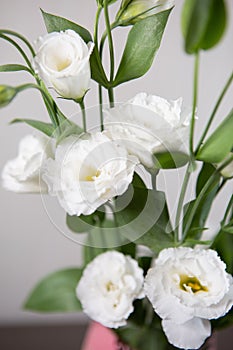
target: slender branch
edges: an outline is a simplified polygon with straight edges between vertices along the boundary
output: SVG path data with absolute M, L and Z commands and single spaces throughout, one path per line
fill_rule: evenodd
M 33 57 L 35 57 L 36 54 L 32 46 L 28 40 L 22 35 L 16 32 L 9 30 L 2 29 L 1 31 L 0 29 L 0 33 L 7 34 L 14 36 L 18 38 L 24 42 L 26 44 L 30 51 Z
M 190 212 L 184 231 L 183 235 L 182 242 L 184 242 L 189 230 L 196 212 L 201 201 L 205 195 L 209 187 L 215 179 L 219 172 L 230 163 L 233 159 L 233 154 L 232 156 L 228 158 L 228 160 L 223 163 L 209 178 L 208 180 L 203 187 L 195 201 L 193 206 Z
M 21 47 L 12 39 L 5 35 L 0 33 L 0 38 L 1 38 L 7 41 L 13 45 L 19 52 L 22 56 L 29 67 L 31 71 L 32 75 L 34 71 L 33 69 L 30 61 L 25 53 Z
M 114 50 L 112 35 L 111 31 L 111 27 L 109 18 L 108 7 L 108 0 L 104 0 L 104 11 L 106 26 L 107 33 L 108 39 L 109 48 L 110 60 L 110 83 L 112 83 L 114 79 L 114 69 L 115 65 Z M 113 89 L 111 86 L 108 90 L 110 106 L 113 107 L 114 105 L 114 98 Z
M 193 84 L 194 82 L 193 89 L 193 101 L 192 114 L 190 130 L 190 138 L 189 142 L 190 154 L 193 155 L 194 151 L 193 147 L 194 139 L 195 118 L 196 109 L 197 105 L 198 85 L 198 81 L 199 63 L 199 53 L 197 52 L 195 56 L 194 73 L 194 79 Z
M 175 221 L 175 236 L 174 234 L 175 243 L 176 243 L 182 240 L 182 227 L 180 227 L 181 215 L 183 209 L 183 205 L 186 192 L 188 184 L 190 177 L 191 174 L 190 169 L 191 164 L 189 163 L 186 169 L 185 175 L 183 180 L 183 184 L 182 185 L 179 199 L 177 209 Z
M 223 226 L 225 225 L 229 214 L 231 209 L 233 205 L 233 195 L 232 195 L 226 209 L 224 217 L 221 223 Z
M 84 100 L 81 100 L 79 103 L 79 104 L 81 108 L 82 114 L 83 128 L 84 132 L 87 132 L 86 117 L 86 112 L 85 107 Z
M 104 124 L 103 109 L 103 100 L 102 91 L 102 87 L 99 83 L 98 87 L 99 97 L 99 104 L 100 120 L 100 126 L 102 132 L 104 129 Z
M 102 9 L 103 8 L 99 6 L 97 10 L 95 19 L 94 34 L 94 40 L 95 46 L 98 50 L 98 29 L 100 16 Z
M 196 155 L 198 151 L 202 144 L 209 129 L 212 123 L 218 109 L 226 93 L 232 82 L 233 78 L 233 71 L 231 75 L 225 85 L 219 97 L 213 110 L 209 120 L 203 133 L 201 137 L 197 147 L 195 151 L 195 153 Z
M 46 93 L 43 88 L 38 85 L 30 83 L 26 84 L 24 84 L 17 87 L 17 90 L 20 92 L 31 88 L 36 89 L 40 91 L 44 99 L 46 100 L 47 104 L 46 103 L 48 110 L 49 108 L 49 112 L 51 119 L 52 122 L 55 127 L 59 128 L 59 121 L 53 107 L 54 107 L 49 96 Z

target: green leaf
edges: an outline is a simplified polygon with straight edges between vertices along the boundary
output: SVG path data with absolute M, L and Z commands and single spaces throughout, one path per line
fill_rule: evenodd
M 175 348 L 169 345 L 165 336 L 162 330 L 159 325 L 159 324 L 154 327 L 150 327 L 143 325 L 136 325 L 129 322 L 127 326 L 119 328 L 115 331 L 122 341 L 129 346 L 134 349 L 141 350 L 145 350 L 145 342 L 146 344 L 146 350 L 153 350 L 157 349 L 162 350 L 169 350 Z
M 92 79 L 106 88 L 108 88 L 110 85 L 108 81 L 103 67 L 101 61 L 98 50 L 95 46 L 94 48 L 92 54 L 90 58 L 91 71 L 91 75 Z
M 206 191 L 205 195 L 202 200 L 197 209 L 193 218 L 189 231 L 187 235 L 187 239 L 189 242 L 191 238 L 192 239 L 199 240 L 204 230 L 206 230 L 205 224 L 211 208 L 212 204 L 217 192 L 220 180 L 220 175 L 216 175 L 215 181 L 212 183 Z M 200 172 L 197 180 L 196 193 L 197 198 L 202 189 L 206 179 L 215 173 L 215 169 L 212 165 L 204 164 Z M 185 205 L 184 209 L 183 228 L 185 228 L 190 214 L 192 210 L 195 203 L 196 199 L 195 199 Z
M 42 10 L 41 10 L 48 33 L 64 31 L 69 29 L 73 30 L 81 36 L 83 40 L 87 43 L 91 41 L 92 41 L 92 37 L 88 30 L 77 24 L 69 20 L 62 17 L 47 13 Z
M 54 137 L 54 133 L 56 129 L 54 127 L 52 124 L 39 121 L 30 119 L 13 119 L 10 124 L 21 123 L 25 123 L 38 130 L 50 137 Z
M 221 258 L 226 264 L 228 273 L 233 274 L 233 261 L 232 257 L 233 247 L 233 235 L 221 229 L 218 234 L 217 234 L 215 239 L 211 248 L 216 250 Z
M 153 158 L 155 163 L 155 167 L 161 169 L 172 169 L 181 167 L 188 163 L 189 159 L 189 157 L 187 154 L 180 152 L 164 152 L 162 153 L 156 153 Z
M 31 72 L 29 68 L 23 65 L 15 64 L 8 64 L 4 65 L 1 65 L 0 68 L 0 72 L 9 72 L 24 71 Z
M 229 114 L 219 126 L 207 140 L 197 153 L 196 159 L 199 160 L 211 163 L 219 163 L 224 160 L 224 159 L 231 151 L 233 147 L 233 109 Z
M 41 281 L 35 288 L 30 295 L 26 302 L 24 306 L 25 309 L 42 312 L 61 312 L 80 311 L 82 310 L 81 305 L 79 301 L 76 296 L 75 290 L 78 283 L 82 275 L 82 269 L 73 268 L 72 269 L 62 270 L 54 273 L 48 276 Z
M 104 220 L 105 216 L 105 212 L 98 210 L 94 212 L 94 213 L 89 215 L 71 216 L 67 213 L 66 219 L 66 223 L 67 225 L 73 232 L 78 233 L 90 232 L 92 230 L 97 226 L 99 226 L 102 221 Z
M 122 196 L 117 199 L 116 206 L 117 210 L 116 215 L 119 232 L 130 241 L 140 244 L 146 245 L 157 253 L 166 247 L 173 245 L 173 237 L 171 231 L 172 231 L 169 219 L 164 193 L 154 190 L 148 190 L 136 174 L 133 181 L 133 188 L 131 185 L 129 188 Z
M 222 227 L 222 230 L 227 233 L 233 234 L 233 226 L 227 226 L 229 225 Z
M 130 32 L 128 36 L 127 41 L 116 77 L 114 81 L 114 86 L 118 85 L 125 82 L 142 76 L 148 71 L 152 64 L 156 53 L 160 45 L 163 33 L 171 10 L 168 10 L 163 12 L 153 15 L 138 22 L 134 25 Z
M 221 39 L 224 33 L 226 26 L 227 18 L 225 5 L 223 0 L 186 0 L 183 7 L 182 18 L 182 29 L 185 41 L 185 49 L 187 53 L 192 54 L 199 51 L 201 49 L 209 49 L 215 46 Z

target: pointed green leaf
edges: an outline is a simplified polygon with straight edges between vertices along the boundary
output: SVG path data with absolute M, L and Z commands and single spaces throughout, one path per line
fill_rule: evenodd
M 98 50 L 95 46 L 92 53 L 92 54 L 90 58 L 91 72 L 91 78 L 104 87 L 107 88 L 109 87 L 109 83 L 106 76 L 103 66 L 101 62 Z
M 129 240 L 138 244 L 142 244 L 147 246 L 151 249 L 158 253 L 160 250 L 173 245 L 173 237 L 171 231 L 172 231 L 169 219 L 164 193 L 156 190 L 148 190 L 145 186 L 143 187 L 138 175 L 134 176 L 133 184 L 124 194 L 117 199 L 116 204 L 117 211 L 116 214 L 119 232 Z
M 76 287 L 82 275 L 82 270 L 77 268 L 71 268 L 73 269 L 62 270 L 51 274 L 42 280 L 34 289 L 27 300 L 24 306 L 25 309 L 42 312 L 63 312 L 80 311 L 82 310 L 81 305 L 79 301 L 76 296 Z
M 153 158 L 155 163 L 155 167 L 159 169 L 172 169 L 181 167 L 188 163 L 189 159 L 189 157 L 187 154 L 180 152 L 164 152 L 162 153 L 156 153 Z
M 186 0 L 184 4 L 182 15 L 182 28 L 185 40 L 185 49 L 187 53 L 192 54 L 202 49 L 210 49 L 218 43 L 222 37 L 225 31 L 227 19 L 226 14 L 226 9 L 225 4 L 223 0 Z
M 88 30 L 77 24 L 62 17 L 47 13 L 42 10 L 41 10 L 48 33 L 53 32 L 57 32 L 64 31 L 69 29 L 73 30 L 79 34 L 86 43 L 92 41 L 92 37 Z
M 0 72 L 9 72 L 24 71 L 31 72 L 29 68 L 23 65 L 15 64 L 8 64 L 4 65 L 1 65 L 0 68 Z
M 50 137 L 54 137 L 54 133 L 56 129 L 54 127 L 52 124 L 39 121 L 30 119 L 15 119 L 11 121 L 11 124 L 20 123 L 25 123 L 38 130 Z
M 128 36 L 127 41 L 116 77 L 114 81 L 114 86 L 118 85 L 125 82 L 142 76 L 148 71 L 152 64 L 156 53 L 159 48 L 164 30 L 171 10 L 168 10 L 163 12 L 153 15 L 138 22 L 134 25 L 130 32 Z
M 224 159 L 231 151 L 233 147 L 233 109 L 225 119 L 207 140 L 197 153 L 196 159 L 199 160 L 211 163 L 219 163 L 224 160 Z

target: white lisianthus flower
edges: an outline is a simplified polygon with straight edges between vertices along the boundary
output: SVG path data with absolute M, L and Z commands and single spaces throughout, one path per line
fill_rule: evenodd
M 40 135 L 36 136 L 32 135 L 27 135 L 20 141 L 19 145 L 19 149 L 18 156 L 14 159 L 7 162 L 3 169 L 2 174 L 2 184 L 5 189 L 16 192 L 28 193 L 41 192 L 47 192 L 47 186 L 40 176 L 40 172 L 44 162 L 47 158 L 52 156 L 52 149 L 48 138 Z
M 132 99 L 125 103 L 105 111 L 105 127 L 108 131 L 111 138 L 117 140 L 125 145 L 130 153 L 135 155 L 140 159 L 141 163 L 148 168 L 152 168 L 154 164 L 152 155 L 161 152 L 170 152 L 174 151 L 187 152 L 187 144 L 189 136 L 189 124 L 191 117 L 191 110 L 182 108 L 182 98 L 172 101 L 168 101 L 160 97 L 143 93 L 139 93 Z
M 143 275 L 143 271 L 138 265 L 137 261 L 128 256 L 126 256 L 119 252 L 113 251 L 109 251 L 98 256 L 91 262 L 86 267 L 77 287 L 76 292 L 77 296 L 81 303 L 84 311 L 89 317 L 107 327 L 113 328 L 117 328 L 126 324 L 126 320 L 133 311 L 133 300 L 144 297 L 143 288 L 143 283 L 144 279 Z
M 210 319 L 216 319 L 225 315 L 231 308 L 233 304 L 233 281 L 232 276 L 227 273 L 225 269 L 225 265 L 218 256 L 216 252 L 210 249 L 204 250 L 181 247 L 164 249 L 159 255 L 155 262 L 155 266 L 149 270 L 145 279 L 144 289 L 146 294 L 153 306 L 155 311 L 162 319 L 162 327 L 170 343 L 179 348 L 186 349 L 198 349 L 211 333 L 211 328 Z
M 64 32 L 54 32 L 46 35 L 38 39 L 38 45 L 37 53 L 34 59 L 34 62 L 40 76 L 46 83 L 52 87 L 63 97 L 76 100 L 81 99 L 89 88 L 90 80 L 90 65 L 89 61 L 93 48 L 93 43 L 86 44 L 80 36 L 80 35 L 72 30 L 67 30 Z
M 114 141 L 110 140 L 104 133 L 99 132 L 91 135 L 86 139 L 81 139 L 76 136 L 70 136 L 60 143 L 56 150 L 55 160 L 50 159 L 46 162 L 44 172 L 43 178 L 48 185 L 50 194 L 58 197 L 61 206 L 71 215 L 88 215 L 94 212 L 100 206 L 112 198 L 125 192 L 132 181 L 133 174 L 138 161 L 136 157 L 128 155 L 127 150 L 122 146 L 117 145 Z
M 122 12 L 121 9 L 118 15 L 118 19 L 121 21 L 128 21 L 133 23 L 140 19 L 150 16 L 169 9 L 173 7 L 176 1 L 172 0 L 134 0 L 128 1 L 128 4 L 125 9 L 125 7 L 124 2 L 125 4 L 125 0 L 123 0 L 122 5 Z

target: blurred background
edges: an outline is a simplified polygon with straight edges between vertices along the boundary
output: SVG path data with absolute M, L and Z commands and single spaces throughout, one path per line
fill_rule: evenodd
M 0 187 L 1 218 L 0 241 L 0 349 L 20 349 L 20 339 L 25 335 L 30 341 L 29 333 L 17 333 L 20 327 L 37 326 L 46 333 L 46 326 L 50 328 L 50 337 L 53 329 L 57 338 L 59 326 L 67 330 L 66 336 L 71 340 L 78 335 L 76 325 L 80 325 L 79 330 L 82 335 L 88 318 L 81 314 L 63 314 L 49 315 L 22 311 L 22 305 L 32 287 L 42 278 L 49 273 L 62 268 L 80 265 L 82 260 L 81 253 L 81 245 L 64 236 L 59 229 L 65 223 L 65 214 L 54 199 L 50 202 L 39 195 L 21 195 L 5 191 Z M 151 69 L 144 77 L 116 88 L 116 100 L 122 103 L 141 91 L 158 95 L 168 99 L 175 99 L 182 96 L 186 105 L 191 105 L 192 99 L 193 58 L 184 53 L 180 24 L 181 9 L 183 2 L 177 0 L 165 31 L 161 46 Z M 32 42 L 40 36 L 46 33 L 40 10 L 63 16 L 82 25 L 92 32 L 96 8 L 96 0 L 79 1 L 75 0 L 58 1 L 36 0 L 0 0 L 0 28 L 11 29 L 24 35 Z M 202 130 L 220 92 L 232 70 L 233 54 L 233 0 L 228 0 L 229 21 L 225 36 L 221 43 L 207 53 L 201 53 L 200 80 L 197 132 Z M 22 124 L 9 126 L 9 122 L 15 118 L 28 118 L 48 121 L 48 117 L 41 98 L 37 91 L 25 91 L 16 98 L 12 104 L 0 111 L 0 171 L 8 160 L 16 157 L 19 140 L 25 135 L 33 131 L 30 127 Z M 5 41 L 0 40 L 0 64 L 13 63 L 23 63 L 17 51 Z M 27 73 L 0 73 L 0 84 L 18 85 L 32 80 Z M 114 38 L 117 60 L 121 57 L 128 29 L 119 28 L 114 31 Z M 212 128 L 227 114 L 232 107 L 233 88 L 231 88 L 224 100 Z M 57 101 L 67 116 L 77 115 L 76 122 L 80 118 L 77 104 L 65 101 Z M 87 94 L 86 105 L 97 111 L 97 86 L 92 82 L 91 91 Z M 224 207 L 224 192 L 217 207 L 212 211 L 210 223 L 214 228 Z M 39 343 L 38 338 L 36 344 L 23 343 L 22 349 L 53 348 Z M 171 196 L 176 197 L 176 185 L 169 181 L 169 174 L 167 184 L 171 190 Z M 9 334 L 15 334 L 17 346 L 11 342 Z M 121 1 L 117 1 L 110 10 L 113 14 Z M 108 56 L 105 52 L 105 63 L 108 67 Z M 66 345 L 64 349 L 73 349 L 72 345 Z M 94 125 L 96 120 L 92 119 L 88 125 Z M 231 347 L 222 346 L 221 349 L 231 349 Z M 76 338 L 75 348 L 79 349 Z M 49 213 L 45 212 L 49 206 Z M 232 190 L 232 186 L 227 189 Z

